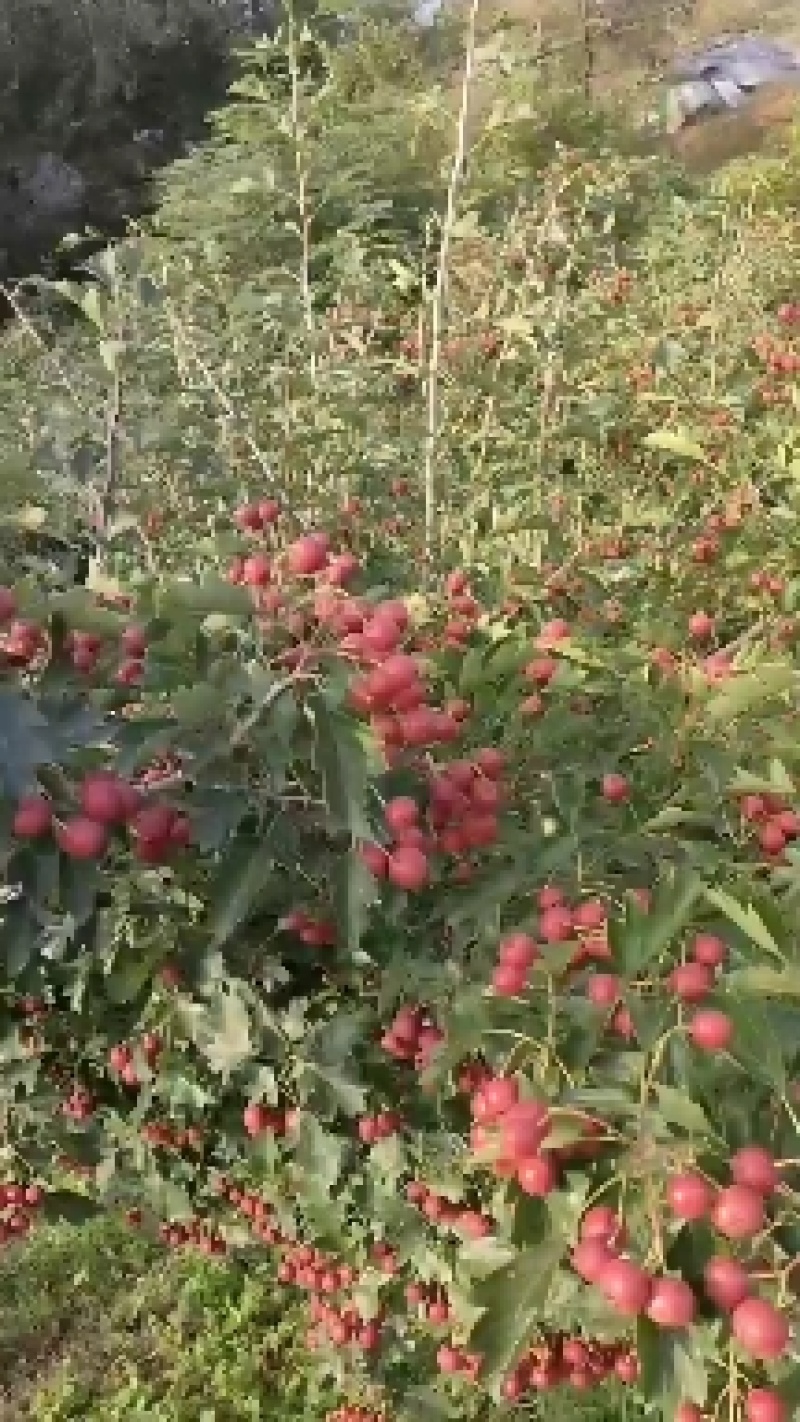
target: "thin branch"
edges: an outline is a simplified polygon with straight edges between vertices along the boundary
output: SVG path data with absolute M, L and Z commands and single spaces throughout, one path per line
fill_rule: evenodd
M 444 318 L 449 256 L 456 216 L 460 184 L 466 161 L 468 123 L 476 54 L 477 24 L 481 0 L 471 0 L 466 39 L 466 50 L 457 127 L 456 148 L 451 168 L 432 308 L 431 342 L 427 373 L 427 422 L 424 471 L 425 517 L 425 548 L 426 566 L 430 563 L 433 545 L 436 501 L 436 462 L 439 427 L 439 373 L 441 358 L 441 341 Z

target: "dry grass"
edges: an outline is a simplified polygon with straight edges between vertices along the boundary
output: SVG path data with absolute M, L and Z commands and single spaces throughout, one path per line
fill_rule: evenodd
M 800 112 L 800 94 L 795 86 L 775 85 L 764 89 L 740 111 L 715 116 L 672 137 L 669 145 L 672 152 L 692 171 L 700 174 L 713 172 L 730 162 L 775 145 Z
M 480 27 L 484 44 L 503 21 L 517 31 L 521 52 L 530 51 L 531 89 L 544 84 L 553 89 L 581 85 L 596 97 L 623 101 L 642 112 L 651 108 L 666 66 L 675 54 L 715 35 L 755 29 L 784 39 L 800 41 L 800 3 L 796 0 L 647 0 L 482 0 Z M 742 110 L 713 118 L 670 139 L 669 149 L 694 173 L 709 173 L 734 160 L 774 145 L 799 111 L 800 93 L 790 86 L 773 85 Z M 479 56 L 475 112 L 480 115 L 490 109 L 494 87 L 494 48 L 490 42 Z M 587 78 L 587 49 L 591 49 L 591 76 Z

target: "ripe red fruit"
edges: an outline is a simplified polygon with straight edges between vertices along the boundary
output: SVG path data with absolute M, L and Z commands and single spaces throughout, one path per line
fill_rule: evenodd
M 143 807 L 134 815 L 130 823 L 130 829 L 135 838 L 139 840 L 153 842 L 166 842 L 170 837 L 175 817 L 175 812 L 171 807 L 164 804 L 151 804 Z
M 10 621 L 16 616 L 17 610 L 17 596 L 13 589 L 6 587 L 0 587 L 0 623 Z
M 714 1186 L 700 1175 L 692 1172 L 684 1172 L 671 1178 L 667 1184 L 666 1194 L 668 1205 L 676 1218 L 689 1221 L 700 1220 L 710 1213 L 715 1197 Z
M 263 521 L 258 503 L 253 503 L 241 506 L 234 511 L 233 520 L 237 526 L 244 531 L 256 532 L 261 530 Z
M 109 826 L 119 823 L 126 818 L 127 804 L 124 788 L 117 776 L 107 772 L 99 772 L 86 776 L 80 788 L 80 799 L 81 807 L 85 815 L 101 824 Z
M 714 969 L 721 967 L 727 959 L 727 948 L 723 940 L 712 934 L 698 934 L 691 947 L 692 955 L 695 961 L 709 968 Z
M 568 942 L 574 937 L 575 928 L 572 911 L 565 906 L 557 904 L 545 909 L 542 913 L 539 924 L 539 931 L 543 940 L 548 943 Z
M 749 1238 L 756 1234 L 763 1228 L 765 1220 L 764 1201 L 760 1193 L 745 1185 L 734 1184 L 720 1191 L 712 1212 L 712 1221 L 716 1229 L 721 1233 L 732 1239 L 742 1239 Z
M 767 1361 L 778 1359 L 786 1352 L 790 1337 L 790 1329 L 788 1321 L 770 1302 L 756 1298 L 747 1298 L 737 1306 L 732 1315 L 732 1329 L 733 1335 L 744 1351 L 754 1358 Z
M 516 1105 L 519 1097 L 519 1087 L 517 1081 L 512 1077 L 497 1076 L 493 1078 L 484 1084 L 480 1093 L 486 1108 L 489 1114 L 488 1119 L 494 1119 L 503 1115 Z
M 614 1361 L 614 1371 L 617 1377 L 624 1383 L 629 1385 L 634 1383 L 638 1380 L 640 1369 L 637 1357 L 633 1354 L 621 1354 Z
M 653 1285 L 651 1277 L 637 1265 L 630 1261 L 622 1259 L 614 1259 L 604 1266 L 597 1280 L 599 1289 L 618 1312 L 627 1316 L 637 1316 L 645 1312 L 650 1301 Z
M 665 1278 L 655 1281 L 646 1315 L 658 1326 L 666 1328 L 685 1328 L 694 1320 L 696 1303 L 693 1291 L 682 1279 Z
M 605 1269 L 616 1257 L 606 1242 L 598 1239 L 587 1239 L 581 1241 L 574 1249 L 571 1256 L 571 1264 L 576 1273 L 587 1282 L 598 1284 Z
M 75 816 L 56 827 L 56 840 L 62 851 L 70 858 L 78 860 L 95 860 L 101 858 L 107 850 L 109 839 L 108 831 L 105 826 L 85 816 Z
M 495 993 L 504 997 L 513 997 L 518 996 L 524 992 L 527 986 L 527 971 L 512 965 L 501 963 L 493 970 L 491 982 Z
M 498 955 L 500 962 L 504 967 L 524 971 L 530 968 L 539 956 L 538 946 L 531 936 L 521 932 L 508 934 L 499 944 Z
M 747 1422 L 787 1422 L 789 1415 L 788 1406 L 775 1390 L 764 1388 L 752 1390 L 747 1396 L 745 1403 L 745 1413 Z
M 265 1133 L 274 1126 L 275 1113 L 273 1109 L 263 1104 L 257 1103 L 252 1103 L 245 1107 L 243 1114 L 243 1123 L 245 1130 L 249 1136 L 254 1137 Z
M 602 973 L 596 973 L 589 979 L 586 990 L 589 1000 L 596 1006 L 603 1008 L 609 1008 L 615 1006 L 621 996 L 622 981 L 617 975 Z
M 425 887 L 429 880 L 429 864 L 426 855 L 418 848 L 411 846 L 406 847 L 400 846 L 390 853 L 387 862 L 387 876 L 394 885 L 409 892 L 416 892 Z
M 301 538 L 289 546 L 286 552 L 286 566 L 291 573 L 302 576 L 307 576 L 322 570 L 327 562 L 329 541 L 326 535 L 319 533 L 312 533 Z
M 756 1145 L 742 1148 L 733 1155 L 731 1162 L 731 1170 L 734 1181 L 738 1184 L 746 1186 L 766 1196 L 774 1193 L 779 1183 L 779 1173 L 774 1157 L 765 1149 Z
M 387 826 L 393 833 L 398 834 L 411 827 L 416 827 L 419 817 L 419 810 L 415 801 L 409 797 L 398 797 L 387 802 L 385 807 L 384 814 Z
M 724 1051 L 733 1039 L 733 1024 L 730 1018 L 720 1011 L 708 1009 L 696 1013 L 689 1026 L 689 1035 L 694 1044 L 702 1050 L 713 1052 Z
M 587 1211 L 580 1224 L 580 1236 L 582 1241 L 598 1240 L 610 1247 L 618 1248 L 624 1244 L 626 1232 L 624 1225 L 617 1214 L 608 1206 L 595 1206 Z
M 704 1415 L 700 1407 L 693 1403 L 681 1403 L 675 1413 L 674 1422 L 704 1422 Z
M 53 813 L 50 801 L 45 796 L 31 795 L 20 801 L 14 815 L 12 831 L 17 838 L 38 839 L 49 833 L 52 823 Z
M 545 1105 L 539 1101 L 525 1100 L 517 1103 L 507 1110 L 500 1123 L 501 1148 L 503 1157 L 511 1161 L 520 1162 L 536 1154 L 547 1133 L 548 1125 L 548 1113 Z
M 558 1170 L 552 1156 L 545 1152 L 522 1161 L 517 1170 L 517 1180 L 524 1193 L 536 1197 L 546 1197 L 557 1187 L 559 1177 Z
M 458 1373 L 461 1361 L 459 1352 L 450 1345 L 444 1345 L 437 1351 L 437 1365 L 440 1371 L 447 1375 L 452 1375 Z
M 737 1260 L 724 1256 L 713 1256 L 704 1269 L 704 1283 L 705 1291 L 711 1301 L 719 1308 L 727 1312 L 731 1311 L 749 1295 L 751 1286 L 749 1276 L 745 1268 Z
M 489 779 L 496 780 L 501 776 L 505 767 L 505 756 L 503 752 L 493 747 L 484 747 L 478 751 L 475 757 L 475 763 Z
M 708 614 L 704 612 L 697 612 L 689 619 L 688 628 L 690 636 L 695 640 L 702 641 L 707 640 L 713 635 L 715 626 L 713 618 Z
M 713 973 L 708 967 L 696 961 L 691 961 L 676 967 L 671 973 L 668 981 L 670 989 L 684 1002 L 697 1002 L 707 996 L 713 985 Z
M 363 861 L 371 873 L 377 878 L 386 878 L 388 866 L 388 856 L 386 850 L 380 845 L 367 843 L 361 846 L 360 853 Z
M 144 658 L 147 648 L 147 643 L 144 629 L 138 626 L 130 626 L 123 631 L 120 639 L 122 647 L 128 657 L 139 659 Z
M 787 838 L 781 826 L 774 820 L 759 828 L 758 835 L 758 840 L 761 848 L 769 855 L 780 855 L 787 846 Z
M 630 797 L 630 784 L 624 776 L 617 774 L 606 774 L 602 780 L 602 794 L 604 799 L 610 803 L 617 804 L 625 803 Z
M 281 511 L 279 503 L 274 499 L 268 499 L 260 502 L 258 506 L 258 511 L 261 523 L 264 525 L 274 524 L 279 519 Z
M 251 587 L 266 587 L 272 579 L 272 569 L 270 559 L 263 553 L 256 553 L 246 558 L 242 564 L 241 575 L 242 582 Z

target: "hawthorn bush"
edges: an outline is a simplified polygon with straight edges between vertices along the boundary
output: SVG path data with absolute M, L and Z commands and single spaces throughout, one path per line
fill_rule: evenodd
M 30 395 L 16 448 L 50 479 L 50 503 L 17 514 L 17 525 L 65 527 L 65 491 L 85 501 L 101 546 L 85 587 L 28 558 L 0 595 L 2 678 L 4 1236 L 11 1242 L 47 1219 L 116 1210 L 169 1247 L 250 1264 L 268 1252 L 289 1306 L 305 1308 L 309 1367 L 340 1395 L 329 1422 L 487 1416 L 603 1387 L 676 1421 L 782 1422 L 800 1399 L 797 1357 L 799 971 L 794 929 L 798 876 L 796 371 L 797 234 L 789 219 L 693 195 L 668 166 L 591 145 L 525 164 L 540 117 L 503 111 L 464 174 L 450 167 L 451 210 L 422 222 L 421 151 L 438 164 L 451 117 L 449 89 L 404 91 L 388 63 L 372 88 L 318 44 L 310 72 L 291 27 L 281 65 L 265 47 L 206 162 L 180 169 L 159 230 L 104 260 L 90 293 L 66 289 L 88 318 L 79 392 L 67 407 Z M 402 204 L 386 209 L 381 160 L 389 152 Z M 328 181 L 337 189 L 337 229 L 323 225 Z

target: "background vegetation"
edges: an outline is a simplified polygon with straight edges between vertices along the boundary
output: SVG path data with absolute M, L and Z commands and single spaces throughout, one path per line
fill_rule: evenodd
M 733 768 L 797 783 L 792 705 L 769 709 L 770 678 L 757 659 L 792 658 L 798 584 L 796 316 L 800 262 L 800 132 L 781 125 L 767 154 L 743 157 L 699 182 L 673 155 L 643 141 L 636 119 L 650 99 L 563 83 L 564 70 L 537 67 L 537 32 L 499 31 L 483 10 L 473 36 L 456 20 L 427 37 L 397 20 L 367 22 L 342 46 L 291 16 L 277 45 L 252 48 L 205 144 L 162 175 L 157 216 L 92 264 L 89 282 L 9 291 L 14 316 L 0 344 L 0 487 L 8 577 L 58 579 L 36 534 L 44 528 L 73 546 L 88 529 L 99 537 L 98 588 L 138 575 L 200 574 L 241 550 L 229 513 L 239 500 L 276 496 L 300 515 L 329 520 L 369 562 L 371 586 L 410 590 L 437 598 L 445 573 L 463 573 L 493 616 L 515 604 L 584 621 L 591 653 L 567 667 L 549 708 L 543 687 L 480 683 L 486 647 L 465 611 L 448 613 L 443 684 L 474 701 L 486 732 L 503 736 L 525 796 L 545 806 L 535 823 L 536 885 L 574 869 L 613 896 L 683 855 L 722 881 L 751 860 L 749 840 L 724 809 Z M 275 1285 L 275 1261 L 203 1258 L 166 1248 L 152 1219 L 142 1231 L 115 1211 L 110 1221 L 46 1227 L 0 1259 L 0 1417 L 41 1422 L 148 1417 L 170 1422 L 326 1417 L 342 1399 L 332 1376 L 317 1382 L 305 1355 L 306 1312 Z M 203 5 L 170 17 L 144 5 L 125 8 L 127 32 L 110 9 L 59 12 L 64 45 L 52 45 L 53 10 L 24 8 L 29 28 L 0 58 L 15 67 L 2 131 L 98 125 L 134 85 L 143 118 L 169 107 L 166 83 L 189 38 L 192 62 L 213 67 L 230 17 Z M 663 646 L 712 689 L 693 722 L 676 703 L 648 700 L 646 660 Z M 637 1418 L 639 1405 L 613 1383 L 585 1397 L 558 1392 L 527 1404 L 530 1417 Z M 636 782 L 636 803 L 623 829 L 592 790 L 598 767 Z M 714 651 L 727 666 L 741 653 L 748 692 L 714 703 Z M 712 643 L 693 646 L 686 626 L 700 612 L 714 619 Z M 159 60 L 152 91 L 138 85 L 137 46 Z M 791 909 L 797 886 L 792 852 L 775 870 Z M 75 59 L 74 84 L 41 63 L 46 50 Z M 468 111 L 461 106 L 465 43 L 472 70 Z M 601 709 L 587 722 L 577 705 L 585 694 Z M 746 1062 L 755 1077 L 760 1046 L 750 1042 Z M 91 82 L 83 27 L 92 20 Z M 796 1043 L 786 1048 L 786 1071 L 796 1071 Z M 722 17 L 699 6 L 703 30 Z M 649 826 L 663 812 L 665 841 Z M 495 905 L 474 909 L 493 926 Z M 640 58 L 621 45 L 631 71 Z

